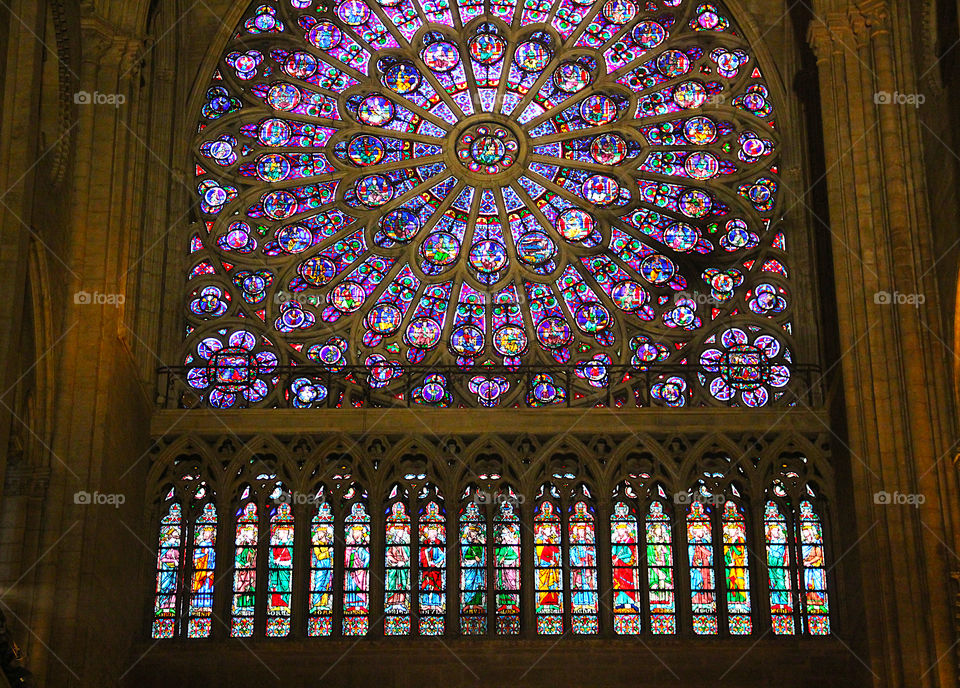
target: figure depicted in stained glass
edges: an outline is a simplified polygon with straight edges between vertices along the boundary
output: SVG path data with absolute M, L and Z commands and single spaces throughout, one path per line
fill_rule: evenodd
M 344 635 L 365 635 L 368 630 L 370 579 L 370 519 L 363 504 L 358 502 L 352 505 L 344 525 L 344 579 L 343 583 L 344 597 Z
M 569 553 L 570 581 L 573 631 L 577 634 L 587 634 L 596 633 L 599 628 L 596 615 L 598 610 L 596 544 L 596 535 L 591 508 L 583 501 L 575 503 L 569 522 Z
M 169 638 L 174 636 L 175 620 L 177 613 L 177 592 L 181 555 L 181 506 L 177 503 L 172 503 L 161 521 L 157 559 L 157 578 L 154 607 L 154 621 L 152 634 L 154 638 Z
M 790 569 L 790 554 L 788 545 L 786 520 L 776 502 L 770 501 L 766 503 L 764 519 L 770 599 L 771 624 L 774 633 L 781 635 L 792 635 L 794 631 L 794 610 Z
M 803 593 L 801 598 L 807 632 L 814 635 L 824 635 L 830 633 L 829 608 L 822 530 L 821 522 L 810 501 L 805 500 L 800 503 L 799 526 L 799 541 L 801 558 Z
M 694 631 L 699 634 L 713 634 L 717 632 L 717 610 L 714 577 L 713 533 L 709 510 L 698 500 L 690 505 L 687 518 L 687 537 L 692 605 L 694 617 Z
M 538 630 L 541 634 L 556 634 L 562 632 L 563 592 L 560 520 L 556 508 L 551 502 L 545 501 L 539 506 L 534 523 L 536 588 L 537 592 L 536 603 Z
M 411 607 L 410 600 L 410 548 L 411 538 L 409 517 L 403 502 L 395 502 L 387 514 L 385 540 L 385 579 L 384 583 L 385 597 L 385 632 L 389 635 L 403 635 L 409 633 Z
M 444 517 L 437 502 L 430 501 L 420 514 L 419 568 L 420 584 L 419 593 L 420 633 L 424 635 L 438 635 L 443 633 L 443 616 L 446 607 L 445 603 L 446 531 Z
M 749 634 L 752 630 L 749 571 L 747 558 L 746 537 L 746 521 L 740 509 L 734 501 L 726 501 L 722 517 L 723 552 L 726 576 L 726 596 L 728 627 L 731 634 L 738 635 Z
M 333 587 L 334 533 L 333 520 L 330 505 L 325 502 L 318 505 L 317 510 L 312 522 L 311 535 L 311 569 L 308 635 L 328 635 L 332 634 Z M 350 574 L 345 571 L 345 577 Z
M 611 522 L 611 553 L 613 592 L 614 630 L 619 634 L 635 634 L 640 632 L 640 617 L 641 605 L 639 579 L 638 537 L 637 522 L 628 504 L 619 501 L 614 507 L 614 512 Z
M 253 623 L 256 595 L 257 561 L 258 529 L 256 504 L 249 502 L 237 512 L 234 571 L 234 590 L 232 610 L 233 620 L 231 635 L 235 637 L 250 637 L 253 632 Z
M 511 635 L 519 633 L 520 595 L 521 584 L 520 569 L 521 540 L 519 518 L 515 513 L 513 505 L 509 501 L 505 500 L 500 502 L 494 525 L 495 533 L 494 539 L 495 543 L 494 552 L 496 594 L 495 605 L 497 620 L 497 633 Z
M 207 503 L 197 517 L 194 529 L 194 536 L 192 556 L 192 570 L 188 616 L 187 636 L 191 638 L 209 638 L 212 623 L 213 597 L 215 576 L 217 516 L 215 504 Z
M 670 521 L 659 501 L 655 501 L 650 504 L 646 520 L 646 554 L 652 631 L 656 634 L 671 634 L 676 632 L 676 614 L 674 584 L 672 537 Z
M 460 600 L 461 631 L 466 635 L 482 634 L 486 632 L 486 618 L 487 614 L 486 601 L 486 524 L 484 518 L 476 501 L 469 501 L 460 513 L 460 569 L 461 573 Z
M 267 612 L 268 616 L 266 634 L 270 637 L 284 637 L 289 633 L 290 625 L 293 561 L 294 523 L 289 504 L 281 503 L 275 510 L 271 517 L 267 588 L 268 592 Z

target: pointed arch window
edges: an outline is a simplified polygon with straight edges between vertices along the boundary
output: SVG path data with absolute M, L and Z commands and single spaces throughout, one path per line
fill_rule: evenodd
M 411 540 L 411 525 L 406 502 L 408 497 L 406 489 L 394 487 L 393 500 L 386 512 L 385 530 L 384 631 L 386 635 L 409 635 L 411 626 L 411 560 L 410 556 Z
M 242 502 L 236 513 L 234 568 L 230 636 L 245 638 L 253 636 L 256 604 L 257 578 L 257 558 L 259 538 L 258 506 L 253 500 Z M 249 493 L 248 487 L 245 494 Z
M 485 635 L 487 630 L 487 530 L 485 505 L 477 504 L 476 493 L 472 492 L 469 499 L 461 509 L 459 529 L 460 535 L 460 626 L 462 635 Z
M 271 509 L 270 520 L 270 538 L 268 554 L 267 606 L 266 637 L 285 637 L 290 634 L 293 581 L 294 541 L 295 528 L 293 515 L 289 503 L 283 502 Z
M 726 606 L 728 630 L 733 635 L 749 635 L 752 631 L 750 577 L 747 543 L 747 532 L 746 519 L 740 506 L 731 499 L 725 502 L 721 520 L 725 577 L 726 583 Z
M 534 571 L 536 591 L 536 602 L 535 606 L 537 629 L 539 635 L 558 635 L 563 633 L 564 596 L 562 546 L 562 527 L 559 507 L 547 497 L 537 507 L 534 519 L 534 542 L 535 548 Z M 555 488 L 549 488 L 555 492 Z
M 446 609 L 446 528 L 445 513 L 442 506 L 432 497 L 419 512 L 419 557 L 418 561 L 419 589 L 418 597 L 419 629 L 421 635 L 442 635 L 444 631 L 444 617 Z
M 800 504 L 798 524 L 798 538 L 800 551 L 801 585 L 802 596 L 801 603 L 805 632 L 814 635 L 826 635 L 830 633 L 829 602 L 828 598 L 824 544 L 821 520 L 810 501 L 804 499 Z
M 655 500 L 649 506 L 645 521 L 645 534 L 647 577 L 651 630 L 654 635 L 666 635 L 675 634 L 677 630 L 676 613 L 676 594 L 672 526 L 670 518 L 666 513 L 662 502 Z
M 641 633 L 641 604 L 639 542 L 638 524 L 633 505 L 621 499 L 615 503 L 611 520 L 611 564 L 612 562 L 614 632 L 621 635 L 635 635 Z
M 178 603 L 178 592 L 181 573 L 183 529 L 182 508 L 178 502 L 172 501 L 167 504 L 166 513 L 161 517 L 156 568 L 157 573 L 156 580 L 154 610 L 154 620 L 152 626 L 152 638 L 173 638 L 176 632 Z M 170 489 L 170 497 L 174 496 L 174 490 Z
M 326 494 L 322 486 L 316 494 L 317 503 L 311 521 L 311 542 L 309 595 L 308 636 L 331 636 L 333 629 L 334 591 L 335 530 L 334 519 L 330 503 L 326 500 Z M 345 570 L 344 575 L 349 577 L 349 572 Z
M 518 497 L 510 487 L 498 494 L 497 505 L 494 518 L 494 549 L 493 556 L 494 570 L 496 635 L 516 635 L 520 633 L 521 555 L 521 530 L 520 519 L 515 505 L 519 505 Z
M 217 515 L 215 503 L 207 502 L 202 506 L 193 527 L 191 550 L 191 574 L 187 612 L 187 638 L 209 638 L 211 633 L 214 598 L 215 571 L 216 563 Z M 203 499 L 206 487 L 201 487 L 196 498 Z
M 355 486 L 351 486 L 344 497 L 344 506 L 350 511 L 344 520 L 343 628 L 344 636 L 357 636 L 366 635 L 369 629 L 370 599 L 371 527 L 366 501 L 366 493 Z
M 770 599 L 771 628 L 775 635 L 795 635 L 794 578 L 791 574 L 792 566 L 791 548 L 788 540 L 789 526 L 786 518 L 778 503 L 770 499 L 765 505 L 764 518 L 764 525 L 766 545 L 766 553 Z
M 713 530 L 710 507 L 699 501 L 693 501 L 688 510 L 686 520 L 689 571 L 694 633 L 698 635 L 715 635 L 718 631 L 717 608 L 717 595 L 714 565 L 714 553 Z
M 585 501 L 578 499 L 571 508 L 568 523 L 568 560 L 570 579 L 571 603 L 571 628 L 574 633 L 580 635 L 596 634 L 599 630 L 599 598 L 596 543 L 595 509 Z

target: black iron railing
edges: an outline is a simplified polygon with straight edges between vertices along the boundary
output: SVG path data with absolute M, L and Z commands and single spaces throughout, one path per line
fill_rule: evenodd
M 164 367 L 159 369 L 159 404 L 165 408 L 280 408 L 499 407 L 602 407 L 611 408 L 678 407 L 822 406 L 824 402 L 823 379 L 819 366 L 794 364 L 789 366 L 789 380 L 783 385 L 782 367 L 765 364 L 739 364 L 731 362 L 717 368 L 671 364 L 652 365 L 643 370 L 629 365 L 586 366 L 582 364 L 527 367 L 475 366 L 468 370 L 453 366 L 400 365 L 389 362 L 331 369 L 320 366 L 281 366 L 265 371 L 252 365 L 238 365 L 234 360 L 230 366 L 221 365 Z

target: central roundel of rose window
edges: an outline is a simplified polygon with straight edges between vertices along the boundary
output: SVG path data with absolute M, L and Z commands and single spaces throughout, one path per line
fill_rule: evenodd
M 496 175 L 511 167 L 517 160 L 519 146 L 518 137 L 505 126 L 485 123 L 470 127 L 461 134 L 457 143 L 457 156 L 464 166 L 471 171 L 488 175 Z
M 631 397 L 674 406 L 689 402 L 695 383 L 717 399 L 759 404 L 779 394 L 774 384 L 788 377 L 790 313 L 784 238 L 777 227 L 778 131 L 768 88 L 739 31 L 719 5 L 675 0 L 441 0 L 335 0 L 323 7 L 313 0 L 265 0 L 250 7 L 206 94 L 197 142 L 197 185 L 204 228 L 191 245 L 189 365 L 212 360 L 208 352 L 238 336 L 279 365 L 321 366 L 334 374 L 350 365 L 368 366 L 370 375 L 343 383 L 383 388 L 415 369 L 426 376 L 413 395 L 425 404 L 437 399 L 539 405 L 565 402 L 577 386 L 630 388 Z M 699 377 L 649 376 L 650 388 L 641 393 L 622 368 L 646 372 L 661 364 L 698 365 L 733 319 L 749 341 Z M 192 378 L 218 405 L 230 405 L 236 392 L 207 373 Z M 484 369 L 544 366 L 528 389 Z M 458 394 L 437 371 L 447 364 L 477 374 Z M 260 367 L 250 404 L 282 385 Z M 319 377 L 275 393 L 325 396 Z M 765 360 L 748 347 L 760 336 L 765 343 Z M 573 375 L 548 370 L 562 363 Z

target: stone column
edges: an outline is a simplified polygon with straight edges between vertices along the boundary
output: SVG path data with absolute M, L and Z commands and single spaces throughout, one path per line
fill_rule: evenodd
M 862 640 L 855 638 L 860 629 L 838 626 L 837 632 L 872 669 L 878 686 L 957 686 L 957 668 L 953 649 L 957 640 L 951 625 L 950 569 L 957 567 L 956 513 L 957 479 L 948 457 L 954 436 L 941 324 L 936 306 L 915 305 L 920 298 L 933 299 L 936 289 L 932 272 L 931 227 L 925 196 L 915 108 L 909 103 L 898 104 L 892 93 L 913 94 L 917 87 L 907 45 L 909 9 L 894 0 L 851 3 L 839 0 L 822 0 L 816 5 L 808 36 L 818 60 L 829 205 L 838 310 L 851 471 L 856 524 L 842 524 L 848 540 L 833 548 L 838 558 L 855 546 L 863 569 L 860 582 L 866 623 Z M 922 494 L 927 501 L 920 506 L 875 503 L 874 492 Z

